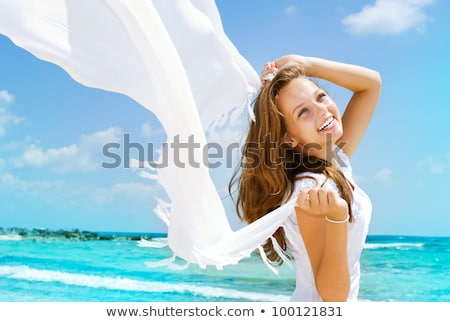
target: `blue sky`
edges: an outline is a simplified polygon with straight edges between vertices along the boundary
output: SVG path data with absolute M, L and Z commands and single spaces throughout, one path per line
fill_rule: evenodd
M 260 0 L 256 1 L 216 0 L 225 31 L 240 52 L 258 72 L 267 61 L 289 53 L 315 56 L 368 66 L 379 71 L 383 79 L 383 91 L 376 113 L 359 149 L 352 160 L 356 180 L 371 197 L 374 207 L 369 234 L 389 234 L 437 236 L 450 235 L 449 187 L 450 173 L 450 149 L 448 124 L 450 117 L 450 105 L 448 97 L 450 44 L 450 2 L 441 0 L 291 1 Z M 0 227 L 19 227 L 76 228 L 101 231 L 165 232 L 165 226 L 153 213 L 156 197 L 164 193 L 153 181 L 140 176 L 137 170 L 123 168 L 107 169 L 101 167 L 102 162 L 111 162 L 102 153 L 103 144 L 123 141 L 124 134 L 129 134 L 132 142 L 161 144 L 165 136 L 152 114 L 127 97 L 79 85 L 57 66 L 41 61 L 14 45 L 5 36 L 0 36 Z M 217 169 L 213 174 L 220 194 L 225 196 L 224 188 L 231 169 Z M 350 93 L 321 81 L 342 108 Z M 230 220 L 237 223 L 228 200 L 224 198 Z

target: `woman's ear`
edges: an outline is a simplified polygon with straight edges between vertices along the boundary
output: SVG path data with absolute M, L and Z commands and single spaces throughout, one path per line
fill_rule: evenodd
M 289 144 L 293 149 L 298 146 L 298 141 L 287 133 L 286 133 L 283 138 L 283 142 Z

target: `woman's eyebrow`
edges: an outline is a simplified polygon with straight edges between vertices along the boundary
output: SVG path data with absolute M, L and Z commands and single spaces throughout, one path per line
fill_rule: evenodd
M 292 113 L 291 114 L 295 115 L 297 110 L 302 108 L 305 104 L 305 102 L 303 102 L 293 108 L 292 111 Z

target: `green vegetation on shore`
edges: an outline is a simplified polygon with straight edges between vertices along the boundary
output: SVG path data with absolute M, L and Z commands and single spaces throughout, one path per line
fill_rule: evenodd
M 152 236 L 148 234 L 130 233 L 113 233 L 93 232 L 84 230 L 74 229 L 69 230 L 63 229 L 53 230 L 42 228 L 27 229 L 25 228 L 4 228 L 0 227 L 0 236 L 6 236 L 10 235 L 14 236 L 18 236 L 22 239 L 40 240 L 47 239 L 60 239 L 81 241 L 96 240 L 139 240 L 143 239 L 147 240 L 151 240 Z

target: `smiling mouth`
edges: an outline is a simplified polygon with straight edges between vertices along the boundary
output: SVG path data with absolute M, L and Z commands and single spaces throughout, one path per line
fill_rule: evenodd
M 325 120 L 323 124 L 319 127 L 318 131 L 320 132 L 325 130 L 331 127 L 335 123 L 336 119 L 332 116 L 331 116 Z

